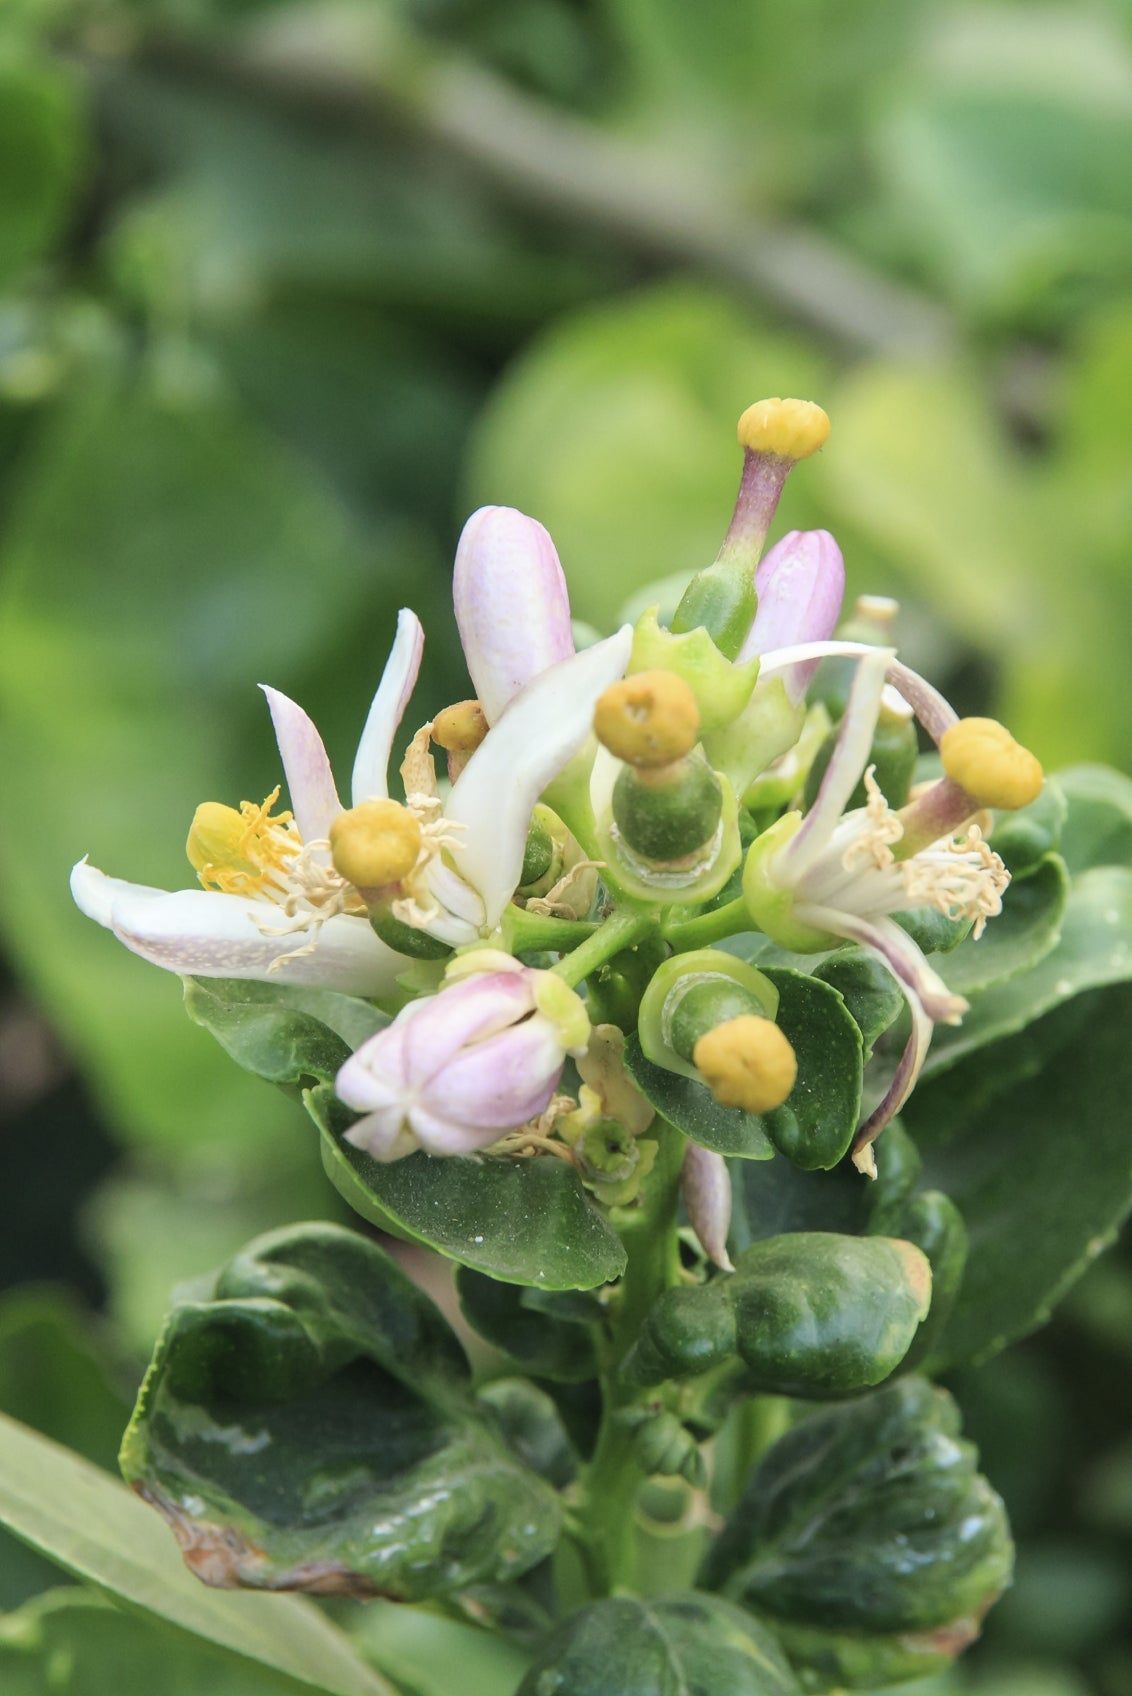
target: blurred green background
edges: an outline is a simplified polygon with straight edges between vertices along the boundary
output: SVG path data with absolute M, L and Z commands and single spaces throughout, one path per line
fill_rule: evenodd
M 605 625 L 639 585 L 711 558 L 727 520 L 738 465 L 732 420 L 753 397 L 792 392 L 822 399 L 835 423 L 829 448 L 791 481 L 782 526 L 829 526 L 845 548 L 851 588 L 899 595 L 904 649 L 968 710 L 999 710 L 1050 765 L 1082 757 L 1132 765 L 1132 50 L 1130 0 L 956 6 L 945 0 L 315 0 L 5 0 L 0 7 L 0 1196 L 0 1406 L 108 1465 L 169 1289 L 272 1223 L 334 1212 L 302 1114 L 232 1066 L 182 1015 L 178 985 L 130 957 L 70 907 L 65 875 L 77 856 L 140 881 L 185 884 L 182 840 L 197 800 L 260 798 L 277 778 L 259 680 L 302 699 L 345 764 L 404 600 L 430 631 L 419 716 L 466 692 L 447 593 L 461 518 L 484 500 L 518 505 L 544 520 L 558 541 L 580 617 Z M 1098 1263 L 1044 1333 L 956 1386 L 1022 1539 L 1018 1581 L 955 1687 L 988 1696 L 1127 1696 L 1132 1670 L 1132 1257 L 1119 1249 Z M 56 1579 L 47 1567 L 0 1542 L 0 1606 L 11 1609 Z

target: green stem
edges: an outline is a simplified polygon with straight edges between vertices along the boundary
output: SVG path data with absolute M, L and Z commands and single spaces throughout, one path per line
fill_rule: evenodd
M 707 912 L 695 918 L 667 924 L 662 927 L 663 938 L 678 952 L 704 947 L 730 936 L 756 928 L 744 898 L 738 897 L 718 908 Z
M 653 922 L 648 915 L 620 909 L 613 913 L 576 948 L 551 969 L 573 987 L 615 954 L 631 946 L 645 934 Z
M 608 1335 L 601 1356 L 603 1411 L 595 1452 L 583 1476 L 579 1517 L 584 1530 L 587 1575 L 593 1597 L 606 1596 L 631 1583 L 636 1532 L 635 1501 L 645 1475 L 633 1453 L 632 1434 L 616 1416 L 641 1394 L 618 1381 L 618 1368 L 656 1297 L 679 1280 L 679 1257 L 676 1230 L 676 1210 L 685 1139 L 670 1125 L 658 1119 L 650 1132 L 659 1141 L 657 1159 L 637 1207 L 620 1214 L 619 1229 L 628 1258 L 612 1311 Z
M 509 951 L 516 954 L 543 950 L 563 953 L 580 945 L 600 928 L 595 921 L 566 919 L 534 913 L 511 904 L 505 912 L 501 926 Z

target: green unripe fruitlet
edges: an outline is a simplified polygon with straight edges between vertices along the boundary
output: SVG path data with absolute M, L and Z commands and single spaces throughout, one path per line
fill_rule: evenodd
M 875 780 L 892 809 L 899 808 L 907 801 L 915 769 L 918 747 L 914 722 L 911 718 L 882 709 L 869 756 L 869 764 L 875 765 Z M 812 805 L 836 744 L 840 727 L 835 727 L 829 734 L 816 756 L 808 774 L 804 791 L 804 801 L 807 809 Z M 862 779 L 847 803 L 847 809 L 865 806 L 867 795 Z
M 625 843 L 636 854 L 649 861 L 663 863 L 686 859 L 711 840 L 719 824 L 722 808 L 722 790 L 717 776 L 703 760 L 692 756 L 658 772 L 645 773 L 626 766 L 615 783 L 612 803 L 614 820 Z

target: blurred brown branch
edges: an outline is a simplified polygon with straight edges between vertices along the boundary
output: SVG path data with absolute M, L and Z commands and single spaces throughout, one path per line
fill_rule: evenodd
M 718 180 L 705 176 L 658 142 L 639 143 L 574 118 L 518 91 L 485 68 L 435 50 L 395 24 L 386 11 L 296 7 L 221 45 L 167 33 L 141 36 L 131 51 L 140 62 L 228 81 L 274 100 L 359 121 L 394 121 L 473 164 L 499 190 L 544 212 L 548 209 L 616 235 L 619 241 L 656 259 L 701 267 L 855 349 L 916 358 L 936 356 L 954 341 L 955 327 L 943 306 L 872 268 L 824 234 L 802 224 L 760 223 Z

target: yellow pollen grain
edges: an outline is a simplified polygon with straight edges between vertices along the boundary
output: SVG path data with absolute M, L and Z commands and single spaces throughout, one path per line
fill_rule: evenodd
M 982 807 L 1016 810 L 1032 802 L 1042 790 L 1043 768 L 1035 756 L 1018 742 L 1000 722 L 990 718 L 970 717 L 961 720 L 945 732 L 940 743 L 940 754 L 945 774 L 966 791 Z
M 375 889 L 397 884 L 411 872 L 419 856 L 422 840 L 420 823 L 405 807 L 394 801 L 382 799 L 367 802 L 341 813 L 331 824 L 329 838 L 334 867 L 344 879 L 359 889 Z
M 455 703 L 439 712 L 432 724 L 431 739 L 447 752 L 471 754 L 487 736 L 488 726 L 480 701 L 473 699 Z
M 593 725 L 598 739 L 612 754 L 633 766 L 650 768 L 666 766 L 689 753 L 697 742 L 701 719 L 695 696 L 689 685 L 675 672 L 658 669 L 638 673 L 609 686 L 597 700 Z
M 767 454 L 795 461 L 809 457 L 823 446 L 830 433 L 830 421 L 824 409 L 815 403 L 795 398 L 774 398 L 758 401 L 745 410 L 738 421 L 738 438 L 741 445 L 750 452 Z
M 748 1013 L 720 1024 L 700 1038 L 693 1049 L 693 1060 L 716 1100 L 723 1105 L 761 1114 L 782 1104 L 793 1089 L 797 1073 L 796 1055 L 788 1039 L 773 1021 Z

